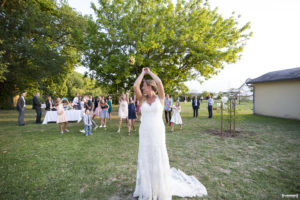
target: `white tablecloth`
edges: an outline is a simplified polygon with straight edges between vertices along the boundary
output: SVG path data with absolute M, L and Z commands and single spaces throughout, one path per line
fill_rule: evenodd
M 81 115 L 82 111 L 80 110 L 67 110 L 69 111 L 64 111 L 67 119 L 69 121 L 75 121 L 80 122 L 82 118 Z M 57 120 L 57 111 L 47 111 L 43 121 L 43 124 L 47 124 L 49 122 L 56 122 Z

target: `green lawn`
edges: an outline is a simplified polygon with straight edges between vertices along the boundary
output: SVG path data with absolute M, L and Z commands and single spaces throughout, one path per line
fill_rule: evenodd
M 41 125 L 34 124 L 35 118 L 35 112 L 29 108 L 25 115 L 26 126 L 22 127 L 17 126 L 17 111 L 0 110 L 0 199 L 125 199 L 131 199 L 135 184 L 138 144 L 138 133 L 128 137 L 125 122 L 120 135 L 116 133 L 117 129 L 117 117 L 109 121 L 107 130 L 99 129 L 93 132 L 93 136 L 85 137 L 78 131 L 83 127 L 82 123 L 69 123 L 70 132 L 60 136 L 58 124 L 52 123 Z M 252 115 L 251 102 L 242 102 L 239 106 L 237 127 L 242 132 L 235 138 L 225 138 L 208 134 L 208 130 L 219 128 L 220 116 L 218 111 L 214 111 L 214 119 L 208 119 L 205 105 L 201 103 L 200 115 L 199 119 L 193 119 L 191 104 L 184 105 L 182 114 L 184 126 L 182 131 L 178 131 L 179 127 L 175 127 L 175 133 L 170 133 L 170 127 L 167 127 L 167 143 L 170 165 L 180 169 L 189 175 L 194 175 L 207 187 L 209 197 L 194 199 L 282 199 L 282 194 L 295 194 L 300 192 L 300 121 Z M 113 115 L 117 115 L 115 105 Z

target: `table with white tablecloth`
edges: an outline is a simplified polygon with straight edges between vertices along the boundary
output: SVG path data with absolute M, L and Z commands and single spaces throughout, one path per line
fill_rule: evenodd
M 82 118 L 82 111 L 80 110 L 66 110 L 68 111 L 64 111 L 67 119 L 69 121 L 75 121 L 80 122 Z M 56 122 L 57 120 L 57 111 L 47 111 L 43 121 L 43 124 L 47 124 L 49 122 Z

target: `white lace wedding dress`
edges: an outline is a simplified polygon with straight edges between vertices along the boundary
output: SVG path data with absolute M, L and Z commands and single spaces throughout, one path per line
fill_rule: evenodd
M 138 161 L 136 183 L 136 187 L 133 196 L 138 198 L 140 200 L 171 200 L 172 196 L 187 197 L 203 196 L 207 194 L 206 188 L 193 176 L 188 176 L 181 171 L 174 168 L 170 168 L 165 139 L 165 128 L 162 117 L 163 107 L 158 97 L 156 99 L 150 106 L 147 102 L 142 103 L 141 110 L 142 115 L 141 124 L 139 130 L 139 142 Z

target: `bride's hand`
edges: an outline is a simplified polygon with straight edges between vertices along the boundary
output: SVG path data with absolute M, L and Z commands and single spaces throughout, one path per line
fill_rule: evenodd
M 145 68 L 143 68 L 143 70 L 145 74 L 149 74 L 150 73 L 150 69 L 147 67 Z

